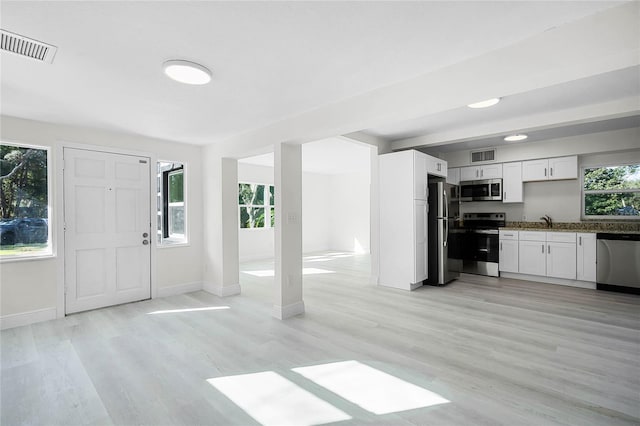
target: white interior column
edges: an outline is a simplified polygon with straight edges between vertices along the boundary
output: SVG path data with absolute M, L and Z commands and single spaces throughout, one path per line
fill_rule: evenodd
M 378 146 L 369 146 L 370 162 L 370 249 L 371 274 L 370 279 L 370 283 L 377 285 L 379 277 L 379 247 L 380 243 L 379 196 L 379 171 Z
M 275 147 L 274 155 L 275 211 L 275 289 L 273 312 L 273 316 L 280 319 L 285 319 L 305 312 L 302 296 L 302 164 L 301 145 L 297 144 L 277 143 Z
M 218 296 L 224 297 L 240 293 L 239 276 L 238 209 L 238 194 L 237 159 L 223 158 L 212 149 L 206 149 L 203 155 L 205 180 L 205 191 L 204 198 L 207 217 L 205 221 L 205 242 L 204 275 L 203 289 Z

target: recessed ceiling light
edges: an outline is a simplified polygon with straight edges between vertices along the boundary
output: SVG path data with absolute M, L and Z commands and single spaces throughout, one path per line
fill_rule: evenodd
M 482 108 L 486 108 L 498 104 L 496 103 L 500 102 L 500 98 L 492 98 L 480 102 L 469 104 L 468 103 L 468 107 L 476 109 Z
M 212 75 L 210 70 L 199 64 L 193 62 L 182 60 L 168 60 L 163 65 L 163 69 L 166 75 L 172 79 L 182 83 L 194 85 L 203 85 L 209 83 L 211 80 Z
M 526 139 L 529 137 L 525 134 L 513 134 L 515 135 L 510 135 L 505 137 L 504 140 L 510 142 L 521 141 Z

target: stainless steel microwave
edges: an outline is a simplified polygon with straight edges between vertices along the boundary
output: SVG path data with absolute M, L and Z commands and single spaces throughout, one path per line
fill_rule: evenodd
M 464 181 L 460 182 L 460 201 L 464 202 L 467 201 L 502 201 L 502 179 L 489 179 L 487 180 Z

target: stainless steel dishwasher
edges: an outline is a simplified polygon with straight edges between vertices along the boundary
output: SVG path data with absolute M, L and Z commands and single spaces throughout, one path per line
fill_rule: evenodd
M 640 294 L 640 234 L 608 233 L 597 233 L 596 258 L 597 256 L 596 273 L 597 289 L 606 290 L 627 292 L 628 293 Z

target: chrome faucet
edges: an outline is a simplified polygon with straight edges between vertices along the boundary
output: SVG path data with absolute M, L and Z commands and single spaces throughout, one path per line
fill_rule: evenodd
M 546 225 L 547 228 L 551 228 L 553 227 L 553 223 L 551 218 L 549 215 L 545 215 L 542 217 L 539 218 L 544 221 Z

